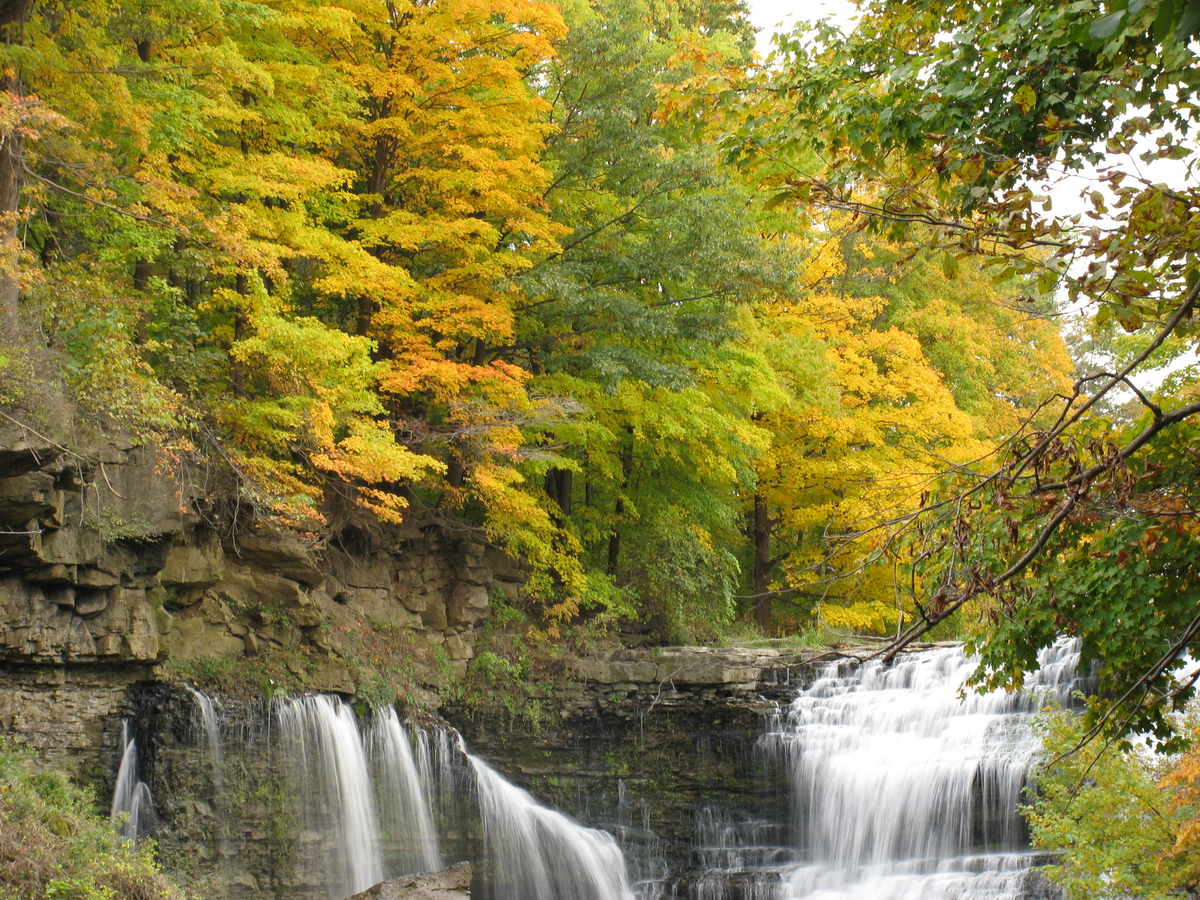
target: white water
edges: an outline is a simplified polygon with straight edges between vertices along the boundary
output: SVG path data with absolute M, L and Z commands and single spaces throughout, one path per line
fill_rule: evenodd
M 198 723 L 204 734 L 213 775 L 213 779 L 219 793 L 223 783 L 224 767 L 217 707 L 213 700 L 190 685 L 183 685 L 196 702 Z
M 280 728 L 282 762 L 297 783 L 308 833 L 319 837 L 325 853 L 330 897 L 345 897 L 399 874 L 439 869 L 443 864 L 431 809 L 435 804 L 456 831 L 458 810 L 470 786 L 478 802 L 484 850 L 481 867 L 493 900 L 634 900 L 621 851 L 609 833 L 579 826 L 567 817 L 539 805 L 529 794 L 511 784 L 480 760 L 467 754 L 456 731 L 439 729 L 435 751 L 424 729 L 415 729 L 411 737 L 390 707 L 375 712 L 361 733 L 354 712 L 343 700 L 326 695 L 277 700 L 276 713 Z
M 443 867 L 428 799 L 412 754 L 409 738 L 394 709 L 389 707 L 375 714 L 367 733 L 368 756 L 374 776 L 385 855 L 388 871 L 400 873 L 435 871 Z
M 526 792 L 508 782 L 481 760 L 468 754 L 467 758 L 475 773 L 485 844 L 485 856 L 491 861 L 495 896 L 504 900 L 634 900 L 621 850 L 607 832 L 583 827 L 561 814 L 540 805 Z
M 213 699 L 190 685 L 184 686 L 196 703 L 194 722 L 203 735 L 212 777 L 212 810 L 216 823 L 217 856 L 220 860 L 229 856 L 229 825 L 224 783 L 225 773 L 218 705 Z
M 153 804 L 149 786 L 139 780 L 136 739 L 131 734 L 128 721 L 123 721 L 121 737 L 121 759 L 114 788 L 110 819 L 118 833 L 128 840 L 136 840 L 147 831 L 153 812 Z
M 909 655 L 889 668 L 876 663 L 832 665 L 793 701 L 783 725 L 765 740 L 785 753 L 791 773 L 802 863 L 788 872 L 776 895 L 781 900 L 1007 900 L 1026 895 L 1031 857 L 1024 844 L 1017 805 L 1038 745 L 1028 722 L 1032 710 L 1044 696 L 1068 701 L 1078 659 L 1078 645 L 1066 641 L 1043 653 L 1040 672 L 1032 678 L 1026 694 L 964 692 L 964 684 L 976 665 L 957 647 Z
M 278 704 L 277 713 L 282 731 L 298 744 L 300 776 L 304 785 L 303 805 L 308 827 L 314 832 L 323 835 L 332 845 L 329 887 L 334 898 L 344 897 L 360 892 L 384 879 L 383 860 L 378 838 L 379 829 L 365 755 L 354 712 L 345 702 L 324 694 L 283 700 Z

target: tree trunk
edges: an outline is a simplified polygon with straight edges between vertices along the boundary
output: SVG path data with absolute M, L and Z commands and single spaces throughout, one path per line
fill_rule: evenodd
M 754 614 L 756 623 L 765 636 L 770 634 L 772 625 L 772 599 L 769 589 L 772 560 L 770 552 L 771 525 L 765 498 L 761 493 L 756 491 L 754 498 L 753 520 L 754 558 L 753 574 L 754 578 Z
M 234 395 L 240 398 L 245 397 L 244 373 L 241 363 L 235 359 L 231 359 L 231 388 Z M 234 344 L 244 339 L 248 321 L 243 302 L 235 312 L 234 327 Z M 235 290 L 243 299 L 248 293 L 248 281 L 245 274 L 240 273 L 236 276 L 235 285 Z
M 0 136 L 0 240 L 5 246 L 5 255 L 11 252 L 11 269 L 6 269 L 0 279 L 0 328 L 15 326 L 18 314 L 19 286 L 16 275 L 18 241 L 17 228 L 23 159 L 23 138 L 15 130 Z M 7 45 L 21 44 L 24 21 L 32 5 L 32 0 L 0 0 L 0 34 Z M 20 97 L 23 90 L 19 73 L 10 73 L 0 76 L 0 89 Z
M 606 573 L 615 580 L 618 576 L 621 539 L 619 528 L 614 528 L 609 539 L 607 564 Z M 623 500 L 617 499 L 614 511 L 618 518 L 625 512 Z
M 151 266 L 149 261 L 144 259 L 137 259 L 134 264 L 133 283 L 134 289 L 143 292 L 147 291 L 149 286 L 149 280 L 151 276 Z
M 573 471 L 566 469 L 550 469 L 546 475 L 546 491 L 549 497 L 558 505 L 565 517 L 571 515 L 572 501 Z
M 607 574 L 615 580 L 618 575 L 621 544 L 620 527 L 620 518 L 625 512 L 625 505 L 622 498 L 618 497 L 615 503 L 614 510 L 615 516 L 618 521 L 610 537 L 608 552 Z M 627 490 L 630 484 L 633 460 L 633 425 L 626 425 L 625 429 L 628 437 L 628 442 L 621 452 L 622 476 L 621 490 Z

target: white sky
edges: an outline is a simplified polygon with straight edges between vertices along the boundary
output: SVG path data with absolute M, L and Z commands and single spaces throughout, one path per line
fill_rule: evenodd
M 825 18 L 832 19 L 843 28 L 847 28 L 856 8 L 850 0 L 749 0 L 752 23 L 759 29 L 758 48 L 761 55 L 765 56 L 769 49 L 771 35 L 778 31 L 789 31 L 800 20 L 819 20 Z

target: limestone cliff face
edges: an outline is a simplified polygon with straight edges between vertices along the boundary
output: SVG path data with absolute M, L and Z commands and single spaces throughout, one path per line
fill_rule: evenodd
M 704 817 L 766 816 L 780 822 L 787 821 L 790 790 L 778 759 L 759 752 L 759 737 L 813 670 L 805 654 L 766 650 L 675 647 L 611 650 L 569 660 L 569 675 L 545 702 L 539 722 L 512 718 L 502 710 L 447 708 L 442 713 L 463 735 L 470 749 L 543 802 L 590 825 L 604 828 L 619 837 L 633 879 L 651 884 L 662 878 L 664 896 L 688 896 L 687 879 L 694 872 Z
M 15 426 L 0 432 L 0 730 L 14 733 L 71 769 L 109 769 L 120 717 L 129 711 L 131 685 L 250 670 L 263 685 L 370 694 L 376 701 L 398 691 L 428 708 L 441 703 L 429 688 L 435 661 L 447 673 L 459 672 L 473 655 L 477 629 L 489 614 L 490 597 L 497 592 L 514 599 L 524 583 L 519 568 L 500 552 L 425 522 L 391 526 L 360 518 L 312 545 L 212 513 L 205 472 L 148 447 L 114 441 L 86 458 Z

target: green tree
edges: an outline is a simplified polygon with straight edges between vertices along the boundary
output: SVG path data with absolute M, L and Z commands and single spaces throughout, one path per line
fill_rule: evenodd
M 1108 747 L 1097 744 L 1078 749 L 1084 733 L 1077 715 L 1057 710 L 1042 713 L 1038 723 L 1044 751 L 1050 758 L 1038 774 L 1038 790 L 1024 811 L 1031 828 L 1031 842 L 1036 849 L 1054 854 L 1054 861 L 1042 869 L 1052 881 L 1063 889 L 1068 900 L 1142 898 L 1157 900 L 1183 896 L 1195 889 L 1200 873 L 1188 836 L 1195 811 L 1191 798 L 1182 795 L 1173 783 L 1192 772 L 1194 755 L 1177 765 L 1143 747 Z
M 1103 167 L 1086 197 L 1088 221 L 1057 212 L 1039 186 L 1059 168 L 1078 170 L 1110 153 L 1132 153 L 1145 158 L 1189 159 L 1190 107 L 1198 85 L 1189 4 L 1117 3 L 1104 9 L 1064 1 L 1038 5 L 942 2 L 914 4 L 879 2 L 868 5 L 859 26 L 844 39 L 820 27 L 781 39 L 774 71 L 761 74 L 770 96 L 748 93 L 746 124 L 727 149 L 749 166 L 761 163 L 772 203 L 813 205 L 861 215 L 865 226 L 899 237 L 919 227 L 953 258 L 978 253 L 992 266 L 997 280 L 1031 277 L 1044 292 L 1062 283 L 1069 298 L 1087 305 L 1094 329 L 1120 327 L 1130 335 L 1120 358 L 1080 379 L 1065 395 L 1046 398 L 1050 422 L 1034 421 L 1008 440 L 990 465 L 956 470 L 924 507 L 903 520 L 924 593 L 916 620 L 889 653 L 969 604 L 985 614 L 977 641 L 996 683 L 1016 684 L 1057 626 L 1084 637 L 1085 659 L 1099 663 L 1134 706 L 1156 696 L 1148 720 L 1158 721 L 1163 702 L 1184 697 L 1168 683 L 1176 658 L 1200 632 L 1200 623 L 1184 613 L 1165 614 L 1154 632 L 1124 631 L 1125 654 L 1101 636 L 1105 626 L 1089 615 L 1063 616 L 1054 627 L 1056 597 L 1045 581 L 1058 554 L 1076 546 L 1077 579 L 1090 567 L 1108 568 L 1108 559 L 1083 549 L 1133 520 L 1149 532 L 1157 518 L 1140 510 L 1138 472 L 1152 472 L 1154 448 L 1199 409 L 1189 383 L 1154 399 L 1130 385 L 1133 371 L 1170 360 L 1194 345 L 1193 309 L 1200 289 L 1200 272 L 1194 255 L 1197 189 L 1145 182 L 1132 162 Z M 1141 405 L 1146 417 L 1136 428 L 1108 422 L 1097 414 L 1098 404 L 1121 389 Z M 806 142 L 817 149 L 820 166 L 786 168 L 771 154 L 790 143 Z M 1146 717 L 1127 707 L 1107 723 L 1123 727 L 1147 723 Z M 785 114 L 769 122 L 752 115 L 783 96 Z M 1188 493 L 1183 483 L 1161 485 L 1166 494 Z
M 770 382 L 770 373 L 736 346 L 738 308 L 759 296 L 789 291 L 794 276 L 786 249 L 763 235 L 748 210 L 753 192 L 721 164 L 710 127 L 678 107 L 673 98 L 698 74 L 745 59 L 745 12 L 730 5 L 708 28 L 700 20 L 715 9 L 609 0 L 566 10 L 570 32 L 540 76 L 541 92 L 552 104 L 545 162 L 552 175 L 544 199 L 564 230 L 559 251 L 539 262 L 520 280 L 527 297 L 519 311 L 516 339 L 503 356 L 533 373 L 530 390 L 566 398 L 580 410 L 571 421 L 540 432 L 555 454 L 534 467 L 561 527 L 581 542 L 587 566 L 640 597 L 642 610 L 661 634 L 684 635 L 693 621 L 717 624 L 729 619 L 739 571 L 740 495 L 751 487 L 754 455 L 763 448 L 761 431 L 751 421 L 755 392 Z

